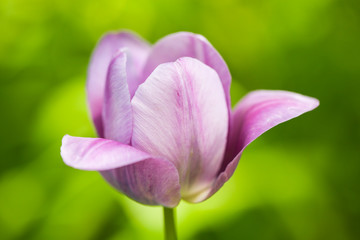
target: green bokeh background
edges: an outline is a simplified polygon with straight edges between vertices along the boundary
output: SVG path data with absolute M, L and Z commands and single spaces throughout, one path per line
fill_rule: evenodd
M 233 177 L 217 194 L 203 203 L 194 205 L 183 202 L 177 207 L 179 239 L 308 240 L 322 239 L 335 240 L 359 239 L 360 233 L 360 94 L 360 2 L 356 0 L 205 0 L 201 1 L 133 0 L 122 1 L 108 0 L 101 1 L 89 0 L 68 1 L 60 0 L 1 0 L 0 5 L 0 105 L 1 109 L 0 180 L 0 239 L 77 239 L 162 239 L 162 209 L 158 207 L 147 207 L 131 201 L 108 186 L 98 173 L 74 170 L 64 165 L 59 154 L 62 135 L 67 134 L 79 136 L 96 136 L 87 113 L 84 88 L 89 57 L 98 39 L 108 30 L 131 29 L 152 43 L 167 34 L 179 31 L 189 31 L 203 34 L 218 50 L 227 62 L 233 77 L 232 100 L 234 105 L 246 92 L 257 89 L 284 89 L 316 97 L 321 101 L 320 107 L 314 111 L 277 127 L 262 136 L 247 148 Z

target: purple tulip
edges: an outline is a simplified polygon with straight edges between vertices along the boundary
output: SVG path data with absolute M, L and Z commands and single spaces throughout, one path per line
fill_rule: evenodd
M 185 32 L 176 33 L 165 37 L 152 46 L 134 34 L 127 32 L 109 33 L 101 39 L 93 53 L 88 73 L 87 86 L 88 101 L 92 116 L 99 138 L 88 138 L 65 136 L 62 141 L 61 156 L 66 164 L 77 169 L 99 171 L 111 185 L 129 197 L 143 204 L 176 207 L 181 199 L 194 203 L 204 201 L 218 191 L 232 175 L 246 146 L 267 130 L 283 122 L 298 116 L 317 107 L 319 103 L 317 99 L 290 92 L 264 90 L 254 91 L 245 96 L 232 111 L 229 93 L 231 78 L 227 65 L 217 51 L 203 36 Z

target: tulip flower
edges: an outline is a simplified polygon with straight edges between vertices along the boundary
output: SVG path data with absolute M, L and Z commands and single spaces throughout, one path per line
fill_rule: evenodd
M 92 56 L 88 72 L 87 85 L 87 99 L 98 138 L 89 138 L 64 136 L 61 149 L 61 156 L 66 164 L 76 169 L 98 171 L 115 188 L 132 199 L 147 205 L 160 205 L 170 208 L 176 207 L 181 199 L 194 203 L 203 201 L 215 194 L 232 175 L 246 146 L 263 133 L 276 125 L 300 115 L 317 107 L 319 103 L 317 99 L 286 91 L 261 90 L 250 92 L 231 110 L 230 90 L 231 76 L 225 61 L 211 44 L 201 35 L 184 32 L 169 35 L 160 40 L 152 46 L 138 36 L 128 32 L 108 33 L 99 42 Z

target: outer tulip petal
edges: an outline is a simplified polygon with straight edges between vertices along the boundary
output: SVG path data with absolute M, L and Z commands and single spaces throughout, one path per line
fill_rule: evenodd
M 220 79 L 214 70 L 194 58 L 182 58 L 173 63 L 160 64 L 142 86 L 141 84 L 132 100 L 134 124 L 133 128 L 132 145 L 141 150 L 149 152 L 151 155 L 163 157 L 173 162 L 179 171 L 182 197 L 186 200 L 190 200 L 210 187 L 220 167 L 223 158 L 228 128 L 228 115 L 224 93 L 222 89 Z
M 147 78 L 156 67 L 160 64 L 168 62 L 173 62 L 182 57 L 190 57 L 198 59 L 215 70 L 218 74 L 221 80 L 226 98 L 226 100 L 229 110 L 231 110 L 230 93 L 231 76 L 228 68 L 225 62 L 221 56 L 213 46 L 209 42 L 206 38 L 201 35 L 187 32 L 179 32 L 166 36 L 157 42 L 150 53 L 143 72 L 143 81 Z
M 114 187 L 129 197 L 141 203 L 149 205 L 162 205 L 168 207 L 176 207 L 181 199 L 179 177 L 178 172 L 174 164 L 169 161 L 158 158 L 148 159 L 128 166 L 107 171 L 101 173 L 106 180 Z
M 105 87 L 105 95 L 103 108 L 103 112 L 104 134 L 105 138 L 117 141 L 129 145 L 132 133 L 132 109 L 130 101 L 130 94 L 128 88 L 127 80 L 126 65 L 127 57 L 125 52 L 120 51 L 118 55 L 114 58 L 110 64 Z
M 74 137 L 67 135 L 65 135 L 62 140 L 61 155 L 65 163 L 70 166 L 77 169 L 102 171 L 122 167 L 142 161 L 152 157 L 148 154 L 136 149 L 128 145 L 125 145 L 115 141 L 99 138 L 90 138 Z
M 282 91 L 261 90 L 250 93 L 243 98 L 236 107 L 232 116 L 232 127 L 230 130 L 230 136 L 225 155 L 224 162 L 221 172 L 216 181 L 210 193 L 202 199 L 198 199 L 199 202 L 205 200 L 215 193 L 233 174 L 243 151 L 252 141 L 271 128 L 281 123 L 296 117 L 315 108 L 319 105 L 319 101 L 316 99 L 292 92 Z
M 88 71 L 87 86 L 87 94 L 88 102 L 95 127 L 99 136 L 103 138 L 103 125 L 101 116 L 104 94 L 104 88 L 109 64 L 111 60 L 117 52 L 118 49 L 124 48 L 128 48 L 128 62 L 126 68 L 130 92 L 132 96 L 139 83 L 139 75 L 142 70 L 143 66 L 148 54 L 150 47 L 146 42 L 134 34 L 127 32 L 121 32 L 119 33 L 111 33 L 104 36 L 99 42 L 92 55 Z

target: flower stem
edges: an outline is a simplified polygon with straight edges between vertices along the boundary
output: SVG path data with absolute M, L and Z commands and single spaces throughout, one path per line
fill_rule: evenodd
M 168 208 L 164 207 L 164 226 L 165 236 L 165 240 L 177 240 L 176 229 L 174 216 L 175 208 Z

